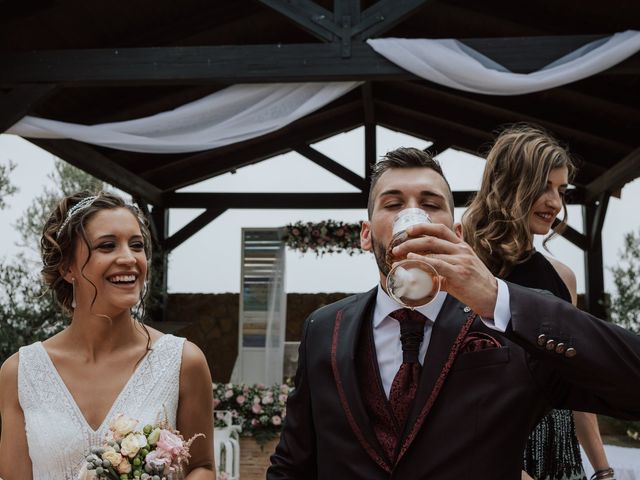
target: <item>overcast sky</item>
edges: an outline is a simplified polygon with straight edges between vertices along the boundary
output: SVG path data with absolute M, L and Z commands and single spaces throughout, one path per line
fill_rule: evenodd
M 317 221 L 330 219 L 354 222 L 366 219 L 366 210 L 229 210 L 180 246 L 170 255 L 169 288 L 170 292 L 238 292 L 240 285 L 240 249 L 241 229 L 251 227 L 277 227 L 298 221 Z M 356 192 L 355 188 L 297 154 L 289 153 L 182 190 L 191 191 L 244 192 Z M 286 291 L 291 292 L 357 292 L 367 290 L 375 284 L 377 276 L 375 262 L 370 254 L 353 255 L 335 254 L 318 258 L 312 253 L 303 254 L 288 250 L 286 261 Z M 53 170 L 54 156 L 22 139 L 11 135 L 0 135 L 0 163 L 5 164 L 11 160 L 18 165 L 11 178 L 21 191 L 7 199 L 9 207 L 0 212 L 0 252 L 6 259 L 20 250 L 15 244 L 18 238 L 14 228 L 15 221 L 47 183 L 46 175 Z M 623 188 L 621 199 L 611 198 L 603 232 L 605 268 L 616 265 L 624 234 L 639 229 L 640 178 Z M 449 150 L 438 157 L 454 190 L 475 190 L 479 185 L 485 161 L 474 156 Z M 362 128 L 317 143 L 314 147 L 363 176 L 364 138 Z M 579 292 L 584 292 L 583 252 L 562 238 L 558 238 L 548 244 L 553 254 L 573 269 L 577 276 Z M 427 142 L 378 127 L 378 154 L 403 146 L 427 147 Z M 172 234 L 199 214 L 202 210 L 171 210 L 170 229 Z M 582 232 L 582 216 L 580 207 L 569 207 L 569 224 Z M 612 285 L 610 271 L 605 272 L 605 285 L 608 291 Z M 456 222 L 460 219 L 463 209 L 456 209 Z M 34 269 L 39 268 L 33 254 Z

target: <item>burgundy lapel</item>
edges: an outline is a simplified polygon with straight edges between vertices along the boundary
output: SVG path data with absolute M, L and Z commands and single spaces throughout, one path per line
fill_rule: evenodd
M 465 313 L 461 304 L 455 298 L 448 296 L 434 325 L 421 376 L 414 404 L 405 427 L 405 434 L 401 441 L 401 446 L 397 461 L 401 459 L 422 426 L 436 399 L 452 366 L 461 344 L 476 317 L 474 312 Z
M 385 455 L 378 443 L 368 418 L 360 393 L 356 376 L 355 352 L 362 322 L 371 320 L 371 309 L 376 296 L 376 288 L 356 299 L 354 303 L 337 312 L 333 331 L 331 353 L 331 363 L 339 398 L 350 426 L 359 442 L 368 454 L 381 468 L 390 474 L 392 467 L 385 459 Z

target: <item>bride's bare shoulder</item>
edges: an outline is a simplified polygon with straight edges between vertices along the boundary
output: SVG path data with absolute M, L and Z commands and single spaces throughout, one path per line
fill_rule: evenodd
M 19 352 L 16 352 L 4 361 L 0 369 L 0 407 L 11 393 L 15 392 L 17 395 L 17 383 L 19 360 Z

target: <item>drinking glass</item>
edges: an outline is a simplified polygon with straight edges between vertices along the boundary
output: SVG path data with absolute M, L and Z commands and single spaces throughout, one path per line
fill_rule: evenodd
M 398 303 L 408 308 L 413 309 L 431 303 L 440 289 L 440 278 L 435 268 L 422 260 L 416 259 L 395 259 L 391 252 L 394 247 L 409 239 L 406 229 L 410 226 L 422 223 L 433 223 L 427 213 L 418 208 L 407 208 L 398 213 L 393 223 L 393 236 L 387 251 L 386 263 L 390 266 L 397 262 L 391 269 L 386 278 L 387 293 Z

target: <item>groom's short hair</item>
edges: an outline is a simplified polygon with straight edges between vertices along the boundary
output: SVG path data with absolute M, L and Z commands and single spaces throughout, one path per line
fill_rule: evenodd
M 452 216 L 454 215 L 454 200 L 450 185 L 443 173 L 440 163 L 428 152 L 412 147 L 402 147 L 386 153 L 372 168 L 371 182 L 368 199 L 368 216 L 371 220 L 375 199 L 373 195 L 374 189 L 382 174 L 391 169 L 412 168 L 425 168 L 432 169 L 442 177 L 447 185 L 448 193 L 448 201 Z

